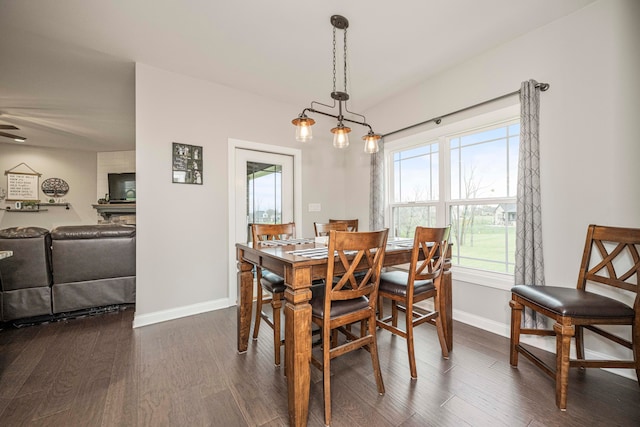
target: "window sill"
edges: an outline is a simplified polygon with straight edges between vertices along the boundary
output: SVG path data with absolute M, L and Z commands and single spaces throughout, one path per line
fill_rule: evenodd
M 469 283 L 508 291 L 513 287 L 514 279 L 512 274 L 483 271 L 474 269 L 452 266 L 452 276 L 453 280 L 466 282 Z

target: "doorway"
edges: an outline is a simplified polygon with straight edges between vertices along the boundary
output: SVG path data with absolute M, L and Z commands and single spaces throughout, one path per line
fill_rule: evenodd
M 249 225 L 254 222 L 263 223 L 279 223 L 296 222 L 296 230 L 302 230 L 301 216 L 302 212 L 301 197 L 301 178 L 300 174 L 301 156 L 300 150 L 229 139 L 229 249 L 229 306 L 237 303 L 237 274 L 235 242 L 249 242 L 250 234 Z

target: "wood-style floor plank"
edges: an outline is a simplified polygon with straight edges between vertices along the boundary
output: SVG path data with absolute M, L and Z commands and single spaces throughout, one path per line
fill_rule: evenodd
M 273 427 L 286 425 L 288 419 L 285 368 L 273 366 L 272 330 L 264 326 L 257 341 L 250 341 L 247 354 L 237 355 L 235 339 L 236 310 L 231 308 L 135 329 L 131 328 L 134 311 L 130 309 L 72 320 L 0 331 L 0 426 L 69 426 L 244 426 Z M 378 332 L 379 355 L 386 391 L 385 396 L 378 396 L 369 353 L 362 349 L 332 360 L 332 418 L 334 427 L 417 426 L 520 426 L 524 427 L 605 425 L 640 426 L 640 388 L 636 381 L 596 369 L 570 370 L 568 410 L 562 413 L 555 406 L 553 381 L 522 357 L 517 369 L 509 367 L 508 339 L 456 322 L 454 326 L 454 349 L 448 360 L 442 359 L 435 329 L 427 324 L 416 328 L 417 381 L 410 378 L 405 340 L 382 330 Z M 312 366 L 309 414 L 309 426 L 323 426 L 322 374 Z M 541 354 L 552 360 L 553 354 Z

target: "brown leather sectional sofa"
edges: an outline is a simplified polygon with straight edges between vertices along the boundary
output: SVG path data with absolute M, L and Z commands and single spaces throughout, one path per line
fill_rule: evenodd
M 136 262 L 135 257 L 136 228 L 132 225 L 116 224 L 63 226 L 49 230 L 37 227 L 17 227 L 0 230 L 0 250 L 12 250 L 14 256 L 0 260 L 0 321 L 6 322 L 30 318 L 65 317 L 84 310 L 116 305 L 135 303 Z

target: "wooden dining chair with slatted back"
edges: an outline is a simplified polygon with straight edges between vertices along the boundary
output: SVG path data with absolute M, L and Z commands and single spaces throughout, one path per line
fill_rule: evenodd
M 409 271 L 386 271 L 381 274 L 379 291 L 378 326 L 406 339 L 411 378 L 417 378 L 417 371 L 415 359 L 414 327 L 424 323 L 435 325 L 443 357 L 448 358 L 448 350 L 445 338 L 444 328 L 440 314 L 444 306 L 442 301 L 440 289 L 445 262 L 445 257 L 441 254 L 446 254 L 448 249 L 449 227 L 437 228 L 430 228 L 417 226 L 415 232 Z M 427 310 L 414 304 L 433 298 L 433 310 Z M 389 299 L 391 303 L 391 315 L 385 317 L 382 306 L 384 299 Z M 405 312 L 405 324 L 404 329 L 398 326 L 398 311 Z
M 329 219 L 329 223 L 339 222 L 343 222 L 347 224 L 348 229 L 347 231 L 357 232 L 358 230 L 358 219 L 349 219 L 345 220 L 337 219 Z
M 273 329 L 274 355 L 275 366 L 279 366 L 281 362 L 281 353 L 280 348 L 283 342 L 281 338 L 281 311 L 285 288 L 284 278 L 270 271 L 256 267 L 256 279 L 258 286 L 256 302 L 256 312 L 254 324 L 253 338 L 255 341 L 258 337 L 261 320 L 263 320 Z M 284 224 L 252 224 L 252 236 L 254 248 L 261 244 L 260 242 L 271 240 L 287 240 L 295 237 L 295 223 L 288 223 Z M 263 304 L 271 302 L 272 310 L 272 317 L 263 311 Z M 265 298 L 263 295 L 264 291 L 269 293 L 271 297 Z
M 569 367 L 592 368 L 633 368 L 640 382 L 640 301 L 638 290 L 640 283 L 640 229 L 589 225 L 576 288 L 549 286 L 533 286 L 519 285 L 512 288 L 511 319 L 510 365 L 517 368 L 519 352 L 555 380 L 556 406 L 566 411 Z M 602 360 L 586 359 L 584 348 L 584 328 L 633 351 L 633 360 Z M 555 367 L 550 366 L 520 343 L 521 334 L 556 337 L 556 359 Z M 522 327 L 523 308 L 529 308 L 555 321 L 552 329 L 532 329 Z M 615 334 L 610 330 L 604 330 L 601 325 L 631 325 L 630 334 L 626 337 L 621 336 L 624 331 L 620 330 Z M 571 337 L 575 337 L 576 359 L 570 359 Z
M 316 237 L 323 237 L 328 236 L 331 230 L 340 231 L 349 231 L 347 222 L 340 222 L 320 223 L 314 222 L 314 229 Z
M 363 347 L 370 353 L 378 392 L 382 395 L 385 391 L 378 358 L 375 317 L 379 279 L 385 252 L 388 229 L 370 232 L 350 232 L 330 231 L 328 246 L 329 257 L 327 267 L 327 278 L 324 295 L 311 298 L 312 321 L 321 328 L 322 334 L 321 358 L 312 353 L 312 364 L 323 372 L 325 424 L 331 424 L 331 360 L 346 353 Z M 356 337 L 343 327 L 362 320 L 367 321 L 367 331 Z M 339 330 L 350 340 L 338 345 L 331 345 L 333 330 Z M 355 276 L 356 269 L 366 271 L 365 275 L 360 278 Z M 335 277 L 339 280 L 328 280 Z

